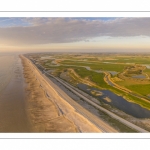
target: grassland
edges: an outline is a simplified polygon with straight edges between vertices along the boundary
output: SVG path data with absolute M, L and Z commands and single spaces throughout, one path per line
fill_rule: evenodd
M 137 80 L 127 79 L 129 80 L 117 81 L 116 83 L 124 87 L 128 88 L 128 89 L 140 94 L 144 96 L 148 96 L 146 95 L 150 94 L 150 86 L 149 81 L 141 81 L 141 82 Z
M 150 71 L 148 68 L 147 70 L 145 66 L 137 65 L 130 65 L 130 67 L 126 67 L 126 71 L 125 69 L 124 73 L 120 73 L 118 76 L 118 77 L 123 80 L 117 81 L 116 82 L 117 84 L 127 88 L 128 89 L 139 94 L 143 95 L 144 96 L 148 96 L 146 95 L 150 94 L 150 90 L 149 92 L 150 86 L 150 81 L 149 77 Z M 142 75 L 146 77 L 144 78 L 132 78 L 133 75 Z
M 83 62 L 79 61 L 81 62 L 75 61 L 66 60 L 62 62 L 61 63 L 61 64 L 68 65 L 73 65 L 84 66 L 88 66 L 92 69 L 95 70 L 99 70 L 114 71 L 119 72 L 123 71 L 125 66 L 127 65 L 123 64 L 115 65 L 117 64 L 112 64 L 108 63 L 110 64 L 105 63 L 95 62 Z
M 119 72 L 119 74 L 111 77 L 113 79 L 113 78 L 117 78 L 117 80 L 112 80 L 117 84 L 130 90 L 136 93 L 141 95 L 146 96 L 150 94 L 149 90 L 150 88 L 150 81 L 147 79 L 134 79 L 133 80 L 132 75 L 146 74 L 148 77 L 150 74 L 150 69 L 143 69 L 142 65 L 145 64 L 150 64 L 150 56 L 140 55 L 127 55 L 107 54 L 109 55 L 101 54 L 57 54 L 52 57 L 59 61 L 58 62 L 59 66 L 51 64 L 52 60 L 42 61 L 41 62 L 42 65 L 48 70 L 54 70 L 53 74 L 59 77 L 62 72 L 68 72 L 68 74 L 71 78 L 71 81 L 67 81 L 73 84 L 78 83 L 84 80 L 88 80 L 94 83 L 99 87 L 103 88 L 104 89 L 108 89 L 115 93 L 124 97 L 128 100 L 133 102 L 139 104 L 144 107 L 150 109 L 150 103 L 146 101 L 144 101 L 139 98 L 133 96 L 113 87 L 109 85 L 104 81 L 104 76 L 106 76 L 102 73 L 97 73 L 93 71 L 91 71 L 94 70 L 110 71 L 114 71 Z M 79 77 L 75 76 L 70 72 L 68 71 L 70 68 L 74 70 L 79 76 Z M 88 70 L 82 66 L 87 66 L 91 68 L 93 70 L 90 70 Z M 134 68 L 133 66 L 139 66 Z
M 102 73 L 97 73 L 93 71 L 88 70 L 84 68 L 77 68 L 76 67 L 75 72 L 82 78 L 90 77 L 88 78 L 99 86 L 103 88 L 110 88 L 110 87 L 104 80 L 104 74 Z
M 150 94 L 150 84 L 143 85 L 139 84 L 134 85 L 126 86 L 127 88 L 131 90 L 141 94 L 142 95 L 146 96 Z M 143 91 L 143 89 L 144 89 L 144 90 Z
M 125 56 L 127 57 L 123 56 L 122 57 L 120 56 L 115 57 L 111 57 L 112 59 L 105 59 L 104 57 L 103 61 L 106 61 L 107 60 L 107 62 L 120 63 L 127 63 L 142 64 L 150 64 L 150 56 L 139 56 L 135 55 L 137 56 Z

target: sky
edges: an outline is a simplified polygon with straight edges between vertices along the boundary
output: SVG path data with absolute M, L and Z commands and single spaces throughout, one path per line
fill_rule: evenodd
M 15 51 L 22 52 L 22 51 L 37 52 L 47 51 L 51 52 L 150 52 L 150 18 L 141 18 L 137 17 L 133 18 L 125 18 L 121 17 L 117 18 L 113 17 L 105 17 L 95 18 L 97 17 L 89 18 L 80 17 L 68 18 L 57 18 L 49 17 L 51 18 L 42 17 L 26 18 L 6 17 L 2 17 L 0 20 L 0 52 L 11 52 Z

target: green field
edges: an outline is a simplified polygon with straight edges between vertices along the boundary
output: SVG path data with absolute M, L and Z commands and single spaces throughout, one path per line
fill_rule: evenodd
M 137 56 L 131 56 L 129 57 L 111 57 L 115 60 L 105 60 L 105 57 L 103 61 L 103 62 L 107 62 L 118 63 L 128 63 L 143 64 L 150 64 L 150 57 L 148 56 L 144 56 L 146 57 L 140 56 L 141 57 Z
M 52 65 L 51 62 L 52 60 L 43 61 L 43 63 L 41 59 L 41 64 L 48 70 L 54 70 L 55 75 L 59 76 L 60 74 L 70 68 L 74 69 L 77 74 L 82 78 L 85 79 L 86 77 L 93 82 L 97 84 L 97 86 L 102 87 L 100 88 L 108 89 L 117 94 L 123 96 L 128 100 L 133 102 L 139 104 L 144 107 L 150 109 L 150 103 L 147 102 L 126 93 L 107 84 L 104 80 L 104 74 L 102 73 L 97 73 L 93 71 L 94 70 L 113 71 L 119 72 L 120 74 L 124 72 L 127 68 L 128 70 L 122 75 L 127 75 L 120 81 L 113 81 L 115 82 L 119 85 L 131 90 L 136 93 L 141 95 L 146 96 L 150 93 L 150 80 L 136 79 L 132 79 L 132 75 L 135 74 L 145 74 L 150 75 L 150 69 L 146 69 L 142 72 L 141 73 L 140 68 L 136 70 L 131 66 L 135 66 L 134 64 L 142 65 L 143 64 L 150 64 L 150 56 L 146 56 L 142 55 L 141 56 L 137 55 L 123 55 L 111 54 L 107 55 L 103 54 L 66 54 L 60 55 L 62 54 L 57 54 L 52 56 L 55 58 L 59 60 L 59 66 Z M 93 70 L 90 70 L 88 70 L 81 66 L 87 66 L 89 67 Z M 129 64 L 129 63 L 133 63 L 133 64 Z
M 128 65 L 122 64 L 117 64 L 119 65 L 115 64 L 111 64 L 96 62 L 97 63 L 91 62 L 83 62 L 79 61 L 81 62 L 76 61 L 72 61 L 66 60 L 60 63 L 66 65 L 70 65 L 85 66 L 89 66 L 91 69 L 96 70 L 112 71 L 120 72 L 124 70 L 125 66 L 126 66 Z
M 126 86 L 127 88 L 131 90 L 141 94 L 145 96 L 148 96 L 146 95 L 150 94 L 150 84 L 143 85 L 139 84 L 134 85 Z
M 98 85 L 99 86 L 103 88 L 110 88 L 110 86 L 105 82 L 103 78 L 104 78 L 104 74 L 102 73 L 97 73 L 93 71 L 90 71 L 84 68 L 78 68 L 74 70 L 76 71 L 75 72 L 82 78 L 89 77 L 91 81 L 92 81 Z

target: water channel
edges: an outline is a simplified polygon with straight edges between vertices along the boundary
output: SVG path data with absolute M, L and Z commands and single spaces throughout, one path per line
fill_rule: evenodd
M 101 94 L 97 94 L 97 98 L 104 102 L 105 103 L 115 107 L 118 109 L 119 109 L 128 114 L 137 118 L 150 118 L 150 110 L 148 110 L 144 108 L 139 105 L 128 101 L 121 96 L 119 96 L 109 90 L 100 90 L 96 88 L 91 87 L 85 84 L 80 83 L 76 86 L 78 86 L 78 88 L 84 91 L 89 94 L 91 94 L 91 92 L 95 91 Z

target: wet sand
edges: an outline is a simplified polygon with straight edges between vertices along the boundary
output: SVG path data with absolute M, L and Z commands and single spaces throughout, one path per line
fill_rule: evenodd
M 0 132 L 29 132 L 31 131 L 31 127 L 26 114 L 25 92 L 24 89 L 24 79 L 22 69 L 21 61 L 19 58 L 14 69 L 13 73 L 11 74 L 11 78 L 9 83 L 3 91 L 1 91 L 0 96 Z

